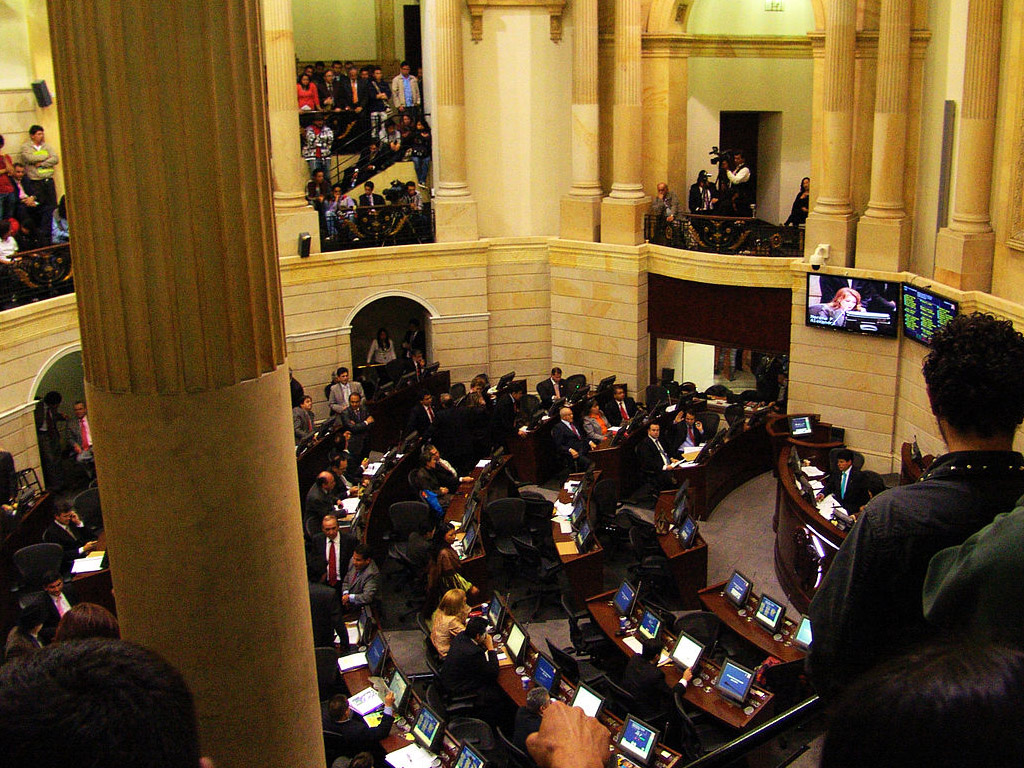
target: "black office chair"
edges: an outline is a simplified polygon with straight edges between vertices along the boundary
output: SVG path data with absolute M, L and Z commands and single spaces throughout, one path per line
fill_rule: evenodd
M 594 528 L 598 535 L 606 537 L 602 543 L 612 551 L 620 548 L 628 539 L 628 532 L 633 523 L 631 518 L 618 512 L 618 481 L 610 478 L 598 480 L 594 487 L 591 496 L 591 502 L 595 524 Z
M 685 632 L 706 647 L 704 653 L 709 658 L 713 658 L 717 644 L 721 635 L 722 623 L 718 616 L 711 611 L 694 610 L 683 613 L 676 618 L 673 627 L 673 632 L 677 635 L 681 632 Z
M 385 370 L 388 376 L 393 382 L 397 383 L 405 373 L 405 362 L 401 359 L 397 359 L 388 362 L 385 366 Z
M 426 696 L 427 703 L 443 720 L 448 721 L 450 727 L 455 718 L 468 718 L 473 714 L 476 708 L 476 693 L 464 694 L 455 697 L 443 687 L 439 677 L 436 676 L 427 689 Z
M 610 712 L 623 721 L 629 713 L 636 710 L 637 701 L 635 697 L 608 677 L 604 685 L 604 690 L 606 694 L 605 705 Z
M 360 382 L 364 391 L 364 402 L 372 401 L 376 393 L 377 387 L 376 383 L 368 379 L 362 379 Z
M 334 647 L 314 647 L 319 701 L 324 702 L 337 693 L 346 692 L 338 686 L 339 673 L 338 664 L 338 654 Z
M 317 519 L 316 515 L 311 515 L 306 518 L 304 524 L 305 531 L 308 537 L 311 538 L 322 531 L 322 520 Z
M 587 386 L 587 377 L 583 374 L 573 374 L 566 378 L 562 383 L 561 388 L 564 397 L 571 397 L 579 389 Z
M 637 585 L 638 599 L 642 599 L 653 588 L 659 595 L 674 594 L 677 590 L 667 559 L 653 537 L 653 528 L 650 536 L 645 535 L 643 527 L 637 525 L 629 529 L 630 542 L 636 562 L 627 568 L 631 581 Z
M 696 420 L 701 422 L 703 427 L 706 440 L 709 440 L 717 434 L 720 423 L 720 417 L 718 413 L 711 411 L 704 411 L 696 415 Z
M 36 589 L 43 587 L 42 580 L 43 575 L 49 571 L 59 571 L 63 560 L 63 549 L 60 544 L 52 543 L 39 543 L 26 546 L 19 549 L 13 554 L 13 561 L 18 571 L 22 581 L 22 588 Z
M 520 400 L 519 404 L 520 416 L 528 420 L 540 409 L 540 397 L 532 393 L 526 393 Z
M 456 401 L 463 397 L 467 394 L 466 385 L 461 382 L 457 382 L 456 384 L 452 385 L 449 391 L 449 395 L 453 401 Z
M 499 726 L 495 728 L 496 735 L 499 741 L 504 747 L 508 756 L 510 764 L 514 768 L 536 768 L 536 765 L 528 755 L 513 744 L 511 740 L 504 734 Z
M 416 618 L 417 626 L 418 628 L 424 636 L 429 639 L 431 637 L 432 631 L 427 619 L 422 613 L 418 613 Z
M 530 533 L 528 537 L 542 548 L 549 552 L 554 552 L 554 544 L 552 538 L 552 531 L 551 520 L 554 503 L 534 492 L 527 491 L 520 496 L 524 504 L 524 522 Z
M 482 513 L 482 520 L 491 539 L 491 548 L 501 556 L 505 578 L 505 583 L 507 587 L 515 570 L 518 553 L 514 540 L 528 534 L 525 522 L 526 503 L 520 498 L 509 497 L 495 500 L 487 504 Z
M 540 610 L 545 601 L 557 607 L 561 602 L 561 587 L 558 582 L 558 577 L 562 570 L 562 566 L 559 560 L 546 557 L 539 548 L 519 537 L 513 537 L 512 542 L 518 555 L 518 568 L 521 573 L 526 573 L 530 581 L 525 595 L 512 603 L 513 608 L 527 602 L 532 603 L 534 607 L 528 614 L 524 614 L 530 618 L 519 617 L 526 621 L 531 621 Z
M 561 602 L 563 610 L 568 622 L 570 638 L 575 656 L 591 659 L 603 658 L 607 654 L 615 651 L 614 646 L 605 634 L 594 622 L 587 610 L 578 610 L 573 604 L 573 596 L 563 592 Z
M 424 521 L 429 520 L 431 512 L 429 506 L 420 500 L 394 502 L 389 509 L 390 531 L 391 535 L 390 539 L 393 543 L 406 541 L 411 533 L 418 531 Z
M 576 657 L 567 650 L 554 645 L 550 639 L 546 639 L 549 652 L 555 665 L 570 682 L 577 684 L 581 681 L 588 685 L 594 686 L 605 677 L 603 672 L 587 660 Z
M 680 736 L 677 749 L 683 756 L 685 762 L 689 763 L 722 746 L 732 739 L 733 734 L 700 711 L 696 711 L 685 699 L 685 689 L 676 686 L 673 690 L 673 699 L 676 718 L 680 727 Z
M 838 447 L 830 450 L 829 455 L 829 470 L 832 474 L 838 472 L 837 460 L 838 454 L 845 447 Z M 862 454 L 856 451 L 851 451 L 853 455 L 852 465 L 853 469 L 859 471 L 863 470 L 865 458 Z
M 648 410 L 653 409 L 658 403 L 668 400 L 668 393 L 667 388 L 657 383 L 648 386 L 645 390 L 645 397 L 644 401 Z
M 499 748 L 499 742 L 496 738 L 493 731 L 488 723 L 478 718 L 461 716 L 453 719 L 445 727 L 455 740 L 469 745 L 480 753 L 485 758 L 487 765 L 496 768 L 504 763 L 505 751 Z
M 745 418 L 745 411 L 742 403 L 735 403 L 727 406 L 724 415 L 728 426 L 732 426 L 735 422 Z
M 721 384 L 714 384 L 706 389 L 704 393 L 707 397 L 725 398 L 731 402 L 735 395 L 730 388 Z

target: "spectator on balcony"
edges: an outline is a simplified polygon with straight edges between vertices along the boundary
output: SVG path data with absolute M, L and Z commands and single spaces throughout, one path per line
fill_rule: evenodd
M 52 216 L 51 237 L 51 244 L 65 243 L 69 242 L 69 224 L 66 209 L 66 196 L 61 196 L 59 203 Z
M 31 246 L 36 243 L 40 229 L 42 209 L 37 199 L 33 182 L 25 177 L 26 171 L 24 165 L 20 163 L 14 163 L 12 181 L 17 199 L 14 212 L 14 216 L 19 226 L 19 239 L 25 244 Z
M 330 171 L 331 148 L 333 143 L 333 131 L 325 125 L 323 116 L 318 114 L 314 119 L 312 124 L 304 130 L 303 156 L 309 166 L 311 177 L 318 169 L 326 173 Z
M 364 194 L 359 196 L 359 207 L 370 207 L 383 206 L 388 203 L 383 196 L 374 192 L 374 183 L 368 180 L 364 185 Z
M 400 162 L 403 158 L 407 150 L 403 146 L 403 142 L 401 134 L 393 121 L 388 121 L 386 135 L 383 144 L 384 152 L 389 164 L 396 162 Z
M 368 114 L 366 110 L 368 103 L 368 89 L 367 82 L 359 78 L 359 72 L 355 65 L 350 65 L 347 71 L 348 76 L 337 88 L 336 94 L 337 104 L 341 109 L 339 128 L 339 139 L 345 138 L 347 147 L 353 150 L 359 146 L 359 135 L 369 124 L 368 119 L 364 119 Z
M 732 202 L 737 216 L 748 217 L 753 215 L 753 206 L 755 198 L 750 168 L 745 164 L 744 156 L 742 151 L 735 151 L 733 155 L 731 167 L 726 167 L 726 175 L 729 182 Z
M 416 187 L 416 183 L 412 181 L 408 181 L 405 186 L 405 194 L 401 200 L 402 203 L 408 205 L 415 211 L 422 211 L 423 205 L 423 199 Z
M 56 189 L 54 182 L 55 168 L 59 163 L 59 159 L 52 146 L 45 142 L 44 128 L 39 125 L 32 125 L 29 129 L 29 140 L 21 146 L 22 162 L 25 166 L 26 176 L 30 179 L 40 206 L 48 219 L 50 210 L 57 205 Z
M 8 219 L 14 216 L 18 200 L 17 194 L 13 183 L 14 165 L 10 155 L 0 152 L 0 219 Z M 0 135 L 0 150 L 4 147 L 4 138 Z
M 12 263 L 12 257 L 18 252 L 19 248 L 18 244 L 11 232 L 11 222 L 7 219 L 0 219 L 0 264 L 7 265 Z
M 319 111 L 321 108 L 318 91 L 315 85 L 311 81 L 311 76 L 304 71 L 297 83 L 297 89 L 298 109 L 301 111 Z
M 718 202 L 717 191 L 709 183 L 707 171 L 701 170 L 698 175 L 697 182 L 690 187 L 689 191 L 688 206 L 691 213 L 706 215 L 712 214 Z
M 422 103 L 418 80 L 415 76 L 411 75 L 411 69 L 408 61 L 402 61 L 400 67 L 400 73 L 392 80 L 391 87 L 394 108 L 401 114 L 416 115 Z
M 351 188 L 357 185 L 360 179 L 369 179 L 384 167 L 383 158 L 380 151 L 379 145 L 376 139 L 371 138 L 367 147 L 361 152 L 356 164 L 350 169 L 351 173 L 348 177 L 347 182 L 342 184 L 347 188 Z
M 323 170 L 317 169 L 314 173 L 313 178 L 307 183 L 306 192 L 306 200 L 319 212 L 324 212 L 326 203 L 331 197 L 331 188 L 329 184 L 325 179 Z
M 335 76 L 333 70 L 325 70 L 319 79 L 313 81 L 317 89 L 321 110 L 329 112 L 335 110 L 336 95 L 335 94 Z
M 411 148 L 411 158 L 416 171 L 417 179 L 420 185 L 426 187 L 430 169 L 432 148 L 431 129 L 425 119 L 419 118 L 416 122 L 415 129 L 405 141 Z
M 368 100 L 371 123 L 371 135 L 381 141 L 385 140 L 385 124 L 392 97 L 389 84 L 383 81 L 381 66 L 373 66 L 371 72 L 371 78 L 368 85 Z
M 810 181 L 809 177 L 804 177 L 801 182 L 800 189 L 793 203 L 789 217 L 784 224 L 786 226 L 800 226 L 805 224 L 808 215 L 809 205 L 809 195 Z
M 332 188 L 332 196 L 327 205 L 325 213 L 328 237 L 337 238 L 343 233 L 346 222 L 354 217 L 354 210 L 357 204 L 348 194 L 343 192 L 341 184 L 334 184 Z
M 316 85 L 325 81 L 326 70 L 325 61 L 315 61 L 313 67 L 313 72 L 311 76 L 312 82 Z
M 676 197 L 668 188 L 666 183 L 662 182 L 657 185 L 657 193 L 650 206 L 649 213 L 658 217 L 666 222 L 671 223 L 674 221 L 679 209 L 678 201 Z

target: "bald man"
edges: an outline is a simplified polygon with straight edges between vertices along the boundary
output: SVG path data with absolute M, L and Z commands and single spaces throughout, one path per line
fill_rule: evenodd
M 338 487 L 334 475 L 327 470 L 319 474 L 316 481 L 310 488 L 306 496 L 303 520 L 310 517 L 320 520 L 326 515 L 334 513 L 339 502 Z
M 571 408 L 564 407 L 559 410 L 560 422 L 553 427 L 551 435 L 557 452 L 565 465 L 569 466 L 572 471 L 585 471 L 593 464 L 587 456 L 591 449 L 595 448 L 596 444 L 586 439 L 582 430 L 573 421 L 573 413 Z

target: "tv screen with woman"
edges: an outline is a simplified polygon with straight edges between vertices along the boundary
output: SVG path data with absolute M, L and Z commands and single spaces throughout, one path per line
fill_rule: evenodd
M 894 338 L 896 337 L 899 317 L 900 284 L 862 278 L 848 278 L 835 275 L 808 273 L 807 278 L 807 299 L 806 322 L 808 326 Z

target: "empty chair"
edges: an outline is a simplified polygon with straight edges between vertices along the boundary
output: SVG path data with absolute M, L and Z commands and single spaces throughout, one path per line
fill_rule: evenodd
M 554 605 L 561 605 L 561 588 L 558 582 L 558 575 L 562 569 L 561 562 L 544 556 L 537 547 L 519 537 L 513 537 L 512 542 L 518 555 L 517 563 L 520 570 L 532 576 L 526 595 L 514 602 L 512 607 L 516 607 L 525 602 L 533 602 L 534 608 L 527 615 L 531 621 L 546 599 Z
M 637 562 L 628 568 L 630 578 L 637 586 L 638 597 L 642 597 L 648 589 L 657 588 L 660 595 L 676 592 L 675 581 L 670 571 L 668 561 L 655 541 L 651 543 L 644 534 L 641 526 L 633 526 L 629 532 L 630 543 Z
M 499 744 L 490 725 L 484 721 L 473 717 L 456 717 L 447 724 L 447 729 L 456 740 L 467 744 L 478 751 L 487 761 L 488 765 L 494 766 L 505 753 L 497 748 Z
M 645 401 L 648 411 L 652 409 L 660 402 L 668 400 L 668 392 L 666 388 L 660 384 L 650 384 L 645 391 Z
M 563 593 L 561 600 L 562 607 L 568 621 L 570 637 L 574 652 L 577 657 L 597 658 L 607 651 L 615 648 L 601 629 L 593 622 L 588 611 L 584 610 L 577 610 L 573 605 L 571 596 Z
M 510 738 L 503 733 L 499 726 L 495 730 L 499 741 L 504 747 L 509 759 L 510 765 L 516 768 L 535 768 L 535 764 L 529 756 L 513 744 Z
M 604 678 L 604 673 L 587 660 L 578 658 L 567 651 L 553 644 L 550 639 L 546 639 L 548 649 L 554 663 L 566 678 L 575 685 L 581 682 L 591 685 Z
M 521 397 L 519 404 L 520 415 L 527 420 L 533 416 L 537 412 L 540 407 L 541 402 L 539 397 L 532 393 L 527 393 Z
M 727 423 L 730 427 L 737 421 L 745 418 L 745 411 L 742 403 L 735 403 L 728 406 L 725 411 L 725 418 Z
M 63 549 L 60 544 L 52 543 L 39 543 L 20 548 L 13 554 L 13 561 L 21 577 L 24 587 L 37 588 L 42 586 L 42 576 L 49 571 L 59 571 L 63 560 Z
M 530 535 L 525 523 L 525 513 L 526 505 L 522 498 L 509 498 L 493 500 L 484 508 L 482 518 L 492 538 L 493 547 L 502 557 L 506 578 L 506 585 L 514 569 L 518 553 L 513 540 Z
M 587 386 L 587 380 L 585 374 L 573 374 L 565 379 L 562 385 L 563 396 L 570 397 L 579 389 Z
M 368 379 L 363 379 L 359 382 L 362 384 L 364 392 L 364 402 L 367 402 L 373 399 L 376 392 L 377 387 L 376 383 Z
M 389 515 L 391 530 L 391 542 L 405 542 L 411 533 L 420 529 L 421 524 L 430 517 L 430 509 L 426 503 L 419 501 L 401 501 L 390 504 Z
M 637 707 L 637 702 L 634 696 L 609 678 L 606 678 L 604 686 L 606 694 L 605 705 L 614 715 L 623 720 L 631 711 L 635 711 Z

